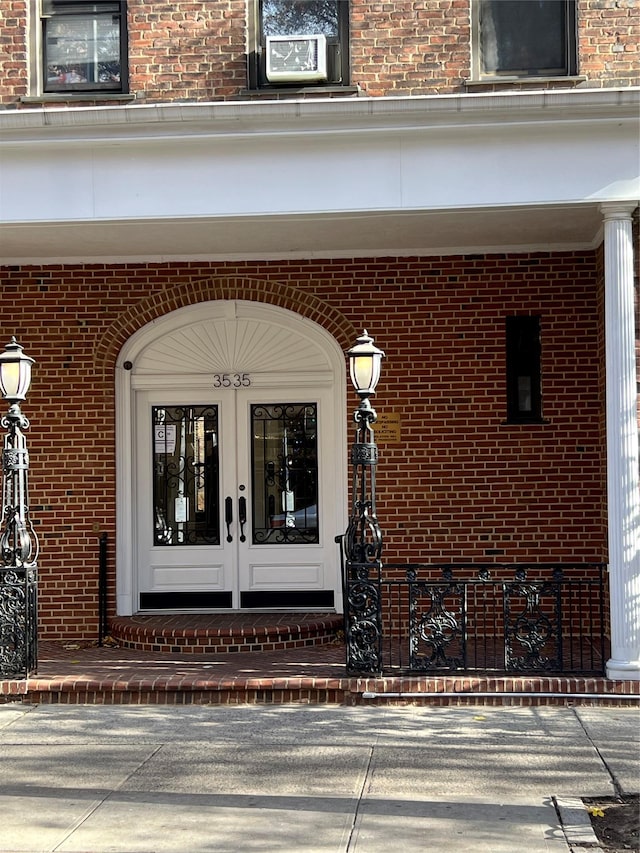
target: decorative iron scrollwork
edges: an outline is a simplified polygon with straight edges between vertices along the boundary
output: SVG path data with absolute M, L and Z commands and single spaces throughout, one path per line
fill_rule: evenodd
M 24 448 L 8 448 L 3 451 L 3 470 L 6 472 L 10 472 L 28 469 L 29 463 L 28 451 Z
M 253 444 L 253 463 L 254 491 L 252 536 L 254 544 L 269 545 L 318 543 L 319 539 L 317 456 L 317 405 L 313 403 L 270 403 L 253 405 L 251 409 Z
M 375 465 L 378 461 L 378 449 L 375 443 L 370 442 L 368 443 L 354 443 L 351 448 L 351 463 L 354 465 Z
M 554 574 L 554 581 L 527 581 L 525 569 L 519 569 L 516 573 L 516 581 L 503 584 L 504 605 L 505 657 L 505 666 L 508 671 L 561 671 L 562 665 L 561 596 L 558 576 Z M 520 610 L 513 612 L 519 603 Z M 545 602 L 549 603 L 545 611 Z
M 152 410 L 154 437 L 153 499 L 154 503 L 154 544 L 158 546 L 179 546 L 205 544 L 220 545 L 219 481 L 218 406 L 188 406 L 154 406 Z
M 4 677 L 26 677 L 37 668 L 37 570 L 33 568 L 16 570 L 0 568 L 0 675 Z
M 409 624 L 410 668 L 416 671 L 427 671 L 437 669 L 462 669 L 466 664 L 465 633 L 465 604 L 464 585 L 454 582 L 452 570 L 444 569 L 443 574 L 447 584 L 439 584 L 420 582 L 411 584 L 409 590 L 409 599 L 410 617 Z M 426 598 L 428 605 L 427 609 L 421 608 L 421 601 Z
M 352 673 L 379 672 L 382 666 L 381 653 L 381 633 L 380 616 L 381 608 L 379 574 L 369 577 L 369 568 L 362 567 L 358 570 L 352 567 L 357 577 L 348 585 L 346 606 L 347 616 L 346 628 L 347 642 L 347 670 Z
M 21 412 L 18 405 L 14 404 L 0 422 L 7 430 L 4 442 L 3 457 L 3 504 L 2 532 L 0 536 L 0 552 L 5 567 L 21 568 L 36 564 L 38 553 L 38 540 L 29 518 L 27 481 L 28 477 L 28 454 L 25 437 L 22 430 L 29 428 L 29 421 Z

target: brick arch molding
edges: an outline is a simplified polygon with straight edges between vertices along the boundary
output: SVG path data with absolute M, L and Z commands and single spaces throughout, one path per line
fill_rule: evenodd
M 96 368 L 106 373 L 113 372 L 121 348 L 136 331 L 155 320 L 171 312 L 190 305 L 219 300 L 242 300 L 263 303 L 290 310 L 322 327 L 332 335 L 343 349 L 348 348 L 359 333 L 351 322 L 340 312 L 312 294 L 282 282 L 251 279 L 240 277 L 224 277 L 182 282 L 163 291 L 144 298 L 126 311 L 108 328 L 97 342 L 94 350 Z

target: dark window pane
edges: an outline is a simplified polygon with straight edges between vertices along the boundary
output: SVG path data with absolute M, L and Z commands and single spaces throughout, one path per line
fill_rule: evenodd
M 510 421 L 533 421 L 541 419 L 541 365 L 540 318 L 536 316 L 514 316 L 506 318 L 507 399 L 507 416 Z
M 555 74 L 568 73 L 568 66 L 566 4 L 565 0 L 481 0 L 480 13 L 480 36 L 482 67 L 484 74 Z

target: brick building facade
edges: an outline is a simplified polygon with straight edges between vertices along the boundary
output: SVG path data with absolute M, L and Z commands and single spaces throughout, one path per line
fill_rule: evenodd
M 492 2 L 448 0 L 388 4 L 341 0 L 315 4 L 332 14 L 324 35 L 297 24 L 314 48 L 326 52 L 327 69 L 313 80 L 298 63 L 278 79 L 273 26 L 267 21 L 290 2 L 96 2 L 92 37 L 72 0 L 7 0 L 0 33 L 1 276 L 6 300 L 5 326 L 37 361 L 26 409 L 31 421 L 31 509 L 41 545 L 40 633 L 51 640 L 96 636 L 99 535 L 109 534 L 109 615 L 128 616 L 145 610 L 342 606 L 335 535 L 344 530 L 348 513 L 348 444 L 355 396 L 348 390 L 340 355 L 366 327 L 387 355 L 375 402 L 381 418 L 378 509 L 388 562 L 609 562 L 611 572 L 611 677 L 640 677 L 640 615 L 623 605 L 639 592 L 636 413 L 632 307 L 628 298 L 636 264 L 640 9 L 632 0 L 582 0 L 541 5 L 552 18 L 532 20 L 525 39 L 529 58 L 508 48 L 513 19 L 501 18 Z M 311 492 L 284 485 L 268 513 L 270 524 L 313 507 L 315 536 L 259 549 L 255 445 L 248 449 L 261 407 L 304 403 L 317 422 L 317 478 Z M 171 525 L 188 525 L 199 499 L 216 515 L 213 551 L 236 539 L 219 559 L 199 540 L 158 539 L 158 443 L 150 419 L 173 417 L 180 435 L 179 408 L 214 406 L 219 497 L 204 494 L 187 510 L 180 488 L 162 505 L 175 516 Z M 509 318 L 534 318 L 540 345 L 525 388 L 510 385 Z M 254 541 L 238 546 L 240 499 L 247 498 Z M 212 391 L 213 378 L 234 375 L 247 386 Z
M 419 2 L 378 3 L 351 2 L 349 12 L 349 85 L 365 96 L 409 96 L 539 88 L 542 82 L 539 74 L 502 83 L 478 79 L 473 70 L 471 0 L 423 0 Z M 130 0 L 127 4 L 128 28 L 128 94 L 137 101 L 148 103 L 240 99 L 249 97 L 247 66 L 251 3 L 230 0 L 223 5 L 201 2 L 152 3 Z M 579 0 L 576 5 L 577 61 L 574 74 L 544 80 L 544 88 L 636 86 L 639 82 L 638 44 L 640 40 L 640 13 L 634 0 Z M 7 0 L 3 7 L 0 66 L 3 82 L 0 103 L 9 107 L 22 106 L 41 95 L 30 50 L 37 41 L 37 27 L 41 10 L 35 0 Z M 92 104 L 101 100 L 92 96 Z

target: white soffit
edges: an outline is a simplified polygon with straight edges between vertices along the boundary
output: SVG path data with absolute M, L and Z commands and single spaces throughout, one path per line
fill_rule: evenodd
M 377 212 L 312 216 L 277 216 L 141 221 L 119 221 L 5 225 L 0 235 L 0 260 L 3 264 L 82 262 L 132 262 L 186 260 L 282 259 L 469 254 L 506 251 L 555 251 L 591 248 L 600 241 L 602 215 L 598 205 L 588 204 L 553 208 L 469 210 L 399 213 Z

